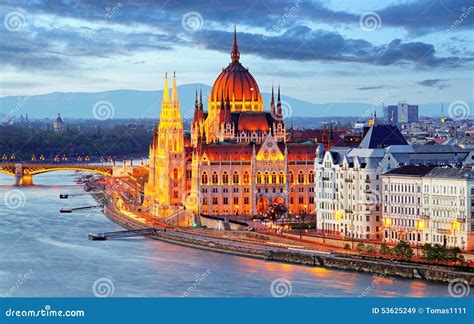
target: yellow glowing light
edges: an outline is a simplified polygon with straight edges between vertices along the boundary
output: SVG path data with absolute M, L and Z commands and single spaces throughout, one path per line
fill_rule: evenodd
M 451 223 L 453 231 L 455 231 L 460 230 L 460 226 L 461 226 L 460 222 L 456 221 L 454 221 L 453 223 L 452 221 L 452 225 Z
M 385 218 L 384 220 L 385 226 L 390 226 L 391 224 L 391 219 L 389 218 Z
M 422 231 L 425 229 L 425 222 L 422 220 L 418 220 L 416 224 L 417 230 Z
M 342 212 L 342 210 L 337 210 L 335 216 L 336 216 L 336 220 L 339 221 L 343 220 L 342 219 L 342 215 L 343 217 Z

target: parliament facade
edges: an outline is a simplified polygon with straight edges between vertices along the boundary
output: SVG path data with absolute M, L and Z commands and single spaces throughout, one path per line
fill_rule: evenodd
M 274 96 L 273 89 L 269 107 L 265 110 L 263 99 L 256 81 L 247 68 L 242 66 L 235 31 L 230 63 L 218 76 L 208 97 L 208 108 L 205 112 L 201 94 L 196 94 L 194 114 L 189 137 L 185 137 L 179 103 L 175 76 L 173 77 L 171 95 L 166 76 L 160 121 L 155 129 L 149 155 L 149 179 L 145 186 L 145 207 L 156 216 L 165 217 L 184 209 L 198 215 L 203 214 L 219 216 L 233 215 L 240 216 L 266 215 L 271 208 L 295 214 L 315 214 L 314 177 L 314 159 L 318 145 L 316 141 L 296 142 L 287 136 L 287 126 L 283 117 L 280 86 Z

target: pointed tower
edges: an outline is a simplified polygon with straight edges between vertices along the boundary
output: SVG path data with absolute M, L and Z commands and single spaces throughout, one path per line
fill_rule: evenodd
M 184 140 L 183 125 L 181 117 L 175 75 L 173 78 L 171 100 L 170 100 L 167 76 L 165 74 L 165 82 L 161 113 L 156 138 L 150 150 L 150 165 L 150 172 L 149 179 L 153 179 L 153 183 L 149 182 L 148 189 L 145 193 L 146 198 L 149 202 L 150 206 L 150 210 L 154 215 L 162 217 L 170 214 L 180 207 L 182 200 L 181 194 L 185 191 L 185 163 Z
M 270 110 L 273 117 L 275 117 L 275 113 L 276 113 L 275 109 L 274 92 L 274 88 L 272 83 L 272 92 L 271 99 Z
M 277 102 L 277 113 L 278 119 L 282 120 L 283 118 L 282 108 L 281 104 L 280 91 L 280 85 L 278 85 L 278 89 Z

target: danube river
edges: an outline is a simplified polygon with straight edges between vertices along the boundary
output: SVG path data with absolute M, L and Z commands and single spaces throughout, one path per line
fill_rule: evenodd
M 376 277 L 366 274 L 275 263 L 194 249 L 142 238 L 102 241 L 89 241 L 87 233 L 120 230 L 119 226 L 111 222 L 98 209 L 61 215 L 58 210 L 63 207 L 75 207 L 95 205 L 95 200 L 89 195 L 74 196 L 67 200 L 59 200 L 59 193 L 83 193 L 82 186 L 75 184 L 74 180 L 77 175 L 72 172 L 54 172 L 36 176 L 32 187 L 18 188 L 11 186 L 12 178 L 0 175 L 0 277 L 0 296 L 22 297 L 27 296 L 104 296 L 127 297 L 141 296 L 242 297 L 290 296 L 311 297 L 341 296 L 396 297 L 404 296 L 423 297 L 448 296 L 447 285 L 405 279 Z

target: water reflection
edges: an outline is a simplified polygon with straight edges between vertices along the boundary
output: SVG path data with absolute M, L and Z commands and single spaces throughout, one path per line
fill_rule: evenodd
M 291 283 L 293 296 L 359 296 L 370 287 L 367 297 L 380 296 L 394 297 L 399 296 L 444 296 L 448 295 L 446 286 L 419 281 L 385 277 L 374 283 L 374 275 L 278 263 L 199 250 L 142 238 L 96 242 L 87 240 L 87 234 L 91 232 L 121 230 L 119 226 L 111 222 L 98 210 L 68 214 L 59 214 L 59 208 L 67 206 L 72 207 L 94 205 L 94 200 L 89 196 L 77 196 L 67 200 L 59 200 L 59 192 L 82 193 L 82 187 L 74 183 L 75 174 L 71 172 L 54 172 L 35 176 L 33 187 L 17 188 L 11 186 L 12 178 L 4 175 L 0 176 L 0 197 L 10 190 L 19 189 L 25 194 L 25 206 L 17 209 L 7 209 L 2 204 L 0 213 L 0 295 L 5 295 L 18 280 L 18 276 L 32 270 L 32 275 L 14 292 L 14 296 L 93 296 L 92 286 L 98 278 L 108 278 L 113 282 L 115 290 L 114 296 L 168 296 L 179 297 L 186 293 L 191 297 L 207 296 L 238 297 L 271 296 L 270 287 L 273 280 L 283 277 Z

